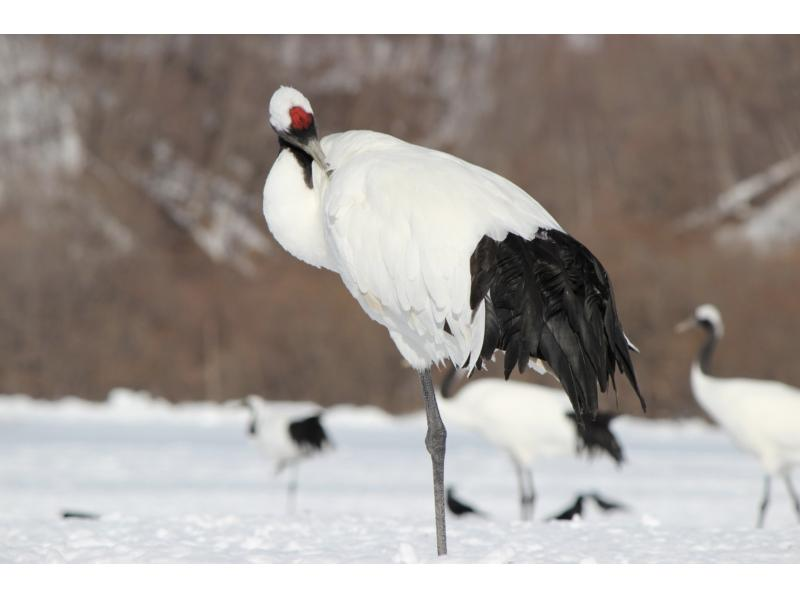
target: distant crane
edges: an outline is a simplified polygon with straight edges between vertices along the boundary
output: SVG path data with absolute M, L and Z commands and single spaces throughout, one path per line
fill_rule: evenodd
M 518 479 L 521 519 L 527 520 L 533 517 L 535 494 L 531 469 L 534 462 L 542 457 L 605 452 L 619 465 L 624 461 L 623 449 L 609 426 L 617 414 L 601 412 L 580 426 L 571 410 L 570 403 L 562 390 L 528 383 L 487 378 L 469 382 L 457 392 L 453 393 L 453 384 L 458 371 L 451 367 L 442 383 L 439 405 L 446 423 L 454 422 L 477 432 L 487 440 L 507 453 L 512 460 Z
M 561 382 L 580 418 L 590 417 L 597 409 L 597 387 L 605 391 L 618 366 L 641 398 L 629 352 L 631 346 L 618 318 L 610 280 L 600 262 L 579 242 L 567 234 L 542 206 L 516 185 L 494 173 L 444 153 L 413 145 L 385 134 L 357 130 L 318 138 L 314 114 L 307 97 L 291 87 L 280 87 L 270 99 L 269 122 L 278 137 L 279 152 L 264 185 L 263 212 L 272 235 L 290 254 L 312 265 L 338 273 L 347 288 L 371 318 L 387 328 L 400 353 L 420 374 L 428 424 L 426 445 L 432 461 L 438 554 L 446 554 L 444 463 L 446 432 L 437 408 L 430 367 L 445 360 L 474 369 L 500 349 L 505 351 L 505 374 L 532 366 L 542 372 L 548 367 Z
M 242 403 L 249 408 L 251 418 L 248 427 L 248 434 L 253 437 L 262 453 L 275 464 L 275 473 L 278 474 L 287 468 L 291 469 L 287 492 L 287 510 L 293 510 L 296 500 L 300 462 L 333 446 L 320 420 L 321 412 L 302 418 L 291 418 L 267 411 L 264 405 L 257 398 L 249 397 Z
M 791 469 L 800 463 L 800 389 L 775 381 L 740 378 L 718 378 L 710 375 L 710 363 L 713 352 L 725 332 L 721 315 L 716 306 L 705 304 L 696 308 L 692 317 L 678 325 L 676 331 L 682 332 L 699 325 L 705 332 L 706 338 L 697 357 L 692 364 L 690 378 L 693 394 L 700 405 L 733 439 L 739 446 L 757 457 L 766 473 L 763 498 L 759 508 L 757 526 L 762 528 L 770 498 L 771 478 L 778 475 L 783 478 L 797 514 L 800 518 L 800 500 L 792 484 Z

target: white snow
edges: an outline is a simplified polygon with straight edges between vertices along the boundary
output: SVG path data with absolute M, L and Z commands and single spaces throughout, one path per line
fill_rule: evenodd
M 336 450 L 301 465 L 298 513 L 285 512 L 285 477 L 276 477 L 246 435 L 247 412 L 235 403 L 174 405 L 142 393 L 118 390 L 103 404 L 69 398 L 56 402 L 37 401 L 24 396 L 0 396 L 0 562 L 263 562 L 272 563 L 385 562 L 410 563 L 435 561 L 430 464 L 423 443 L 425 428 L 423 415 L 393 417 L 375 408 L 340 406 L 329 409 L 323 419 Z M 440 562 L 584 563 L 625 562 L 800 562 L 800 535 L 785 489 L 776 483 L 765 530 L 753 528 L 763 480 L 756 461 L 736 449 L 722 432 L 699 421 L 657 422 L 622 417 L 614 425 L 630 461 L 619 470 L 606 459 L 553 458 L 533 469 L 538 495 L 535 523 L 517 522 L 516 483 L 509 460 L 475 435 L 450 425 L 446 475 L 462 499 L 490 513 L 491 520 L 448 518 L 450 555 Z M 611 515 L 589 510 L 581 521 L 549 523 L 543 520 L 571 503 L 576 492 L 593 491 L 630 506 L 630 512 Z M 100 521 L 60 519 L 62 509 L 100 513 Z M 314 404 L 274 403 L 276 409 L 300 413 Z

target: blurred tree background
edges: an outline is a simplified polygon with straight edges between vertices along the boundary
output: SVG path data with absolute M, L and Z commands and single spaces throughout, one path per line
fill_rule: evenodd
M 716 302 L 726 319 L 728 334 L 715 361 L 717 374 L 777 378 L 799 386 L 800 314 L 800 38 L 789 36 L 698 37 L 469 36 L 65 37 L 0 37 L 0 358 L 0 392 L 49 397 L 73 395 L 99 399 L 115 386 L 142 388 L 174 400 L 222 399 L 256 393 L 272 398 L 376 404 L 395 412 L 419 408 L 416 376 L 406 369 L 384 329 L 367 319 L 335 275 L 309 267 L 286 255 L 270 237 L 261 214 L 261 189 L 278 147 L 267 121 L 267 101 L 279 83 L 297 86 L 312 100 L 321 134 L 355 128 L 373 129 L 452 153 L 504 175 L 526 189 L 603 261 L 614 280 L 622 321 L 642 353 L 635 362 L 655 416 L 697 414 L 688 390 L 688 370 L 699 338 L 674 336 L 672 327 L 700 302 Z M 619 407 L 635 414 L 639 408 L 627 388 L 620 388 Z M 530 381 L 550 383 L 529 373 Z

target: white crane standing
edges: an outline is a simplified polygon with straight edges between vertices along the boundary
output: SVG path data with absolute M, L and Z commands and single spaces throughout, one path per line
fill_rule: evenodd
M 762 528 L 769 501 L 772 476 L 778 475 L 783 478 L 797 513 L 800 518 L 800 500 L 791 482 L 791 469 L 800 463 L 800 390 L 777 381 L 742 378 L 718 378 L 710 375 L 710 364 L 713 352 L 725 332 L 721 315 L 716 306 L 705 304 L 696 308 L 692 317 L 678 325 L 676 330 L 682 332 L 699 325 L 706 333 L 706 338 L 697 357 L 692 364 L 690 379 L 692 391 L 698 403 L 733 439 L 740 447 L 756 456 L 765 471 L 764 494 L 759 508 L 757 526 Z
M 296 502 L 300 462 L 331 447 L 331 442 L 320 421 L 321 413 L 319 412 L 301 417 L 289 417 L 269 411 L 261 399 L 249 397 L 242 402 L 250 411 L 251 417 L 247 432 L 254 440 L 264 455 L 274 463 L 276 475 L 286 469 L 290 469 L 287 493 L 287 510 L 292 511 Z
M 271 96 L 268 119 L 279 140 L 279 154 L 265 181 L 263 211 L 272 236 L 291 254 L 311 265 L 335 271 L 370 318 L 386 327 L 401 354 L 420 374 L 428 424 L 426 446 L 432 459 L 438 554 L 446 554 L 444 464 L 446 432 L 436 404 L 430 366 L 448 360 L 472 370 L 500 349 L 505 351 L 505 376 L 516 367 L 523 372 L 530 364 L 540 371 L 549 368 L 562 383 L 579 417 L 590 417 L 597 409 L 597 387 L 604 391 L 618 366 L 640 396 L 629 352 L 630 345 L 619 322 L 610 281 L 602 265 L 585 247 L 567 234 L 543 207 L 516 185 L 491 172 L 447 154 L 407 143 L 391 136 L 369 131 L 351 131 L 318 138 L 313 111 L 303 93 L 283 86 Z
M 521 516 L 524 521 L 533 517 L 535 494 L 531 467 L 538 458 L 586 453 L 592 455 L 598 452 L 605 452 L 619 465 L 624 459 L 622 447 L 608 425 L 617 414 L 601 412 L 581 426 L 572 412 L 568 398 L 562 390 L 527 383 L 489 378 L 471 381 L 455 393 L 452 388 L 458 369 L 451 368 L 441 385 L 439 407 L 448 425 L 452 422 L 473 430 L 509 455 L 517 475 Z

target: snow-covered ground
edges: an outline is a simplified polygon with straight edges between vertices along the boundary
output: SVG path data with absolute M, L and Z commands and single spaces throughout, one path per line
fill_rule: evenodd
M 425 426 L 422 414 L 393 418 L 376 409 L 341 406 L 328 410 L 323 420 L 337 449 L 304 464 L 300 471 L 299 504 L 296 514 L 286 513 L 284 474 L 277 478 L 245 434 L 248 414 L 238 405 L 194 404 L 175 406 L 130 392 L 116 392 L 105 405 L 70 399 L 52 403 L 21 397 L 0 397 L 0 562 L 39 563 L 62 562 L 312 562 L 435 562 L 430 464 L 423 443 Z M 450 426 L 446 475 L 463 499 L 490 513 L 490 520 L 448 518 L 449 554 L 442 562 L 789 562 L 800 563 L 800 530 L 783 486 L 776 484 L 765 530 L 753 528 L 763 480 L 756 460 L 738 451 L 721 432 L 699 421 L 672 423 L 620 418 L 613 423 L 628 455 L 628 463 L 619 470 L 607 459 L 550 459 L 534 470 L 538 498 L 535 523 L 517 521 L 516 481 L 508 458 L 473 434 Z M 606 514 L 590 510 L 580 522 L 545 522 L 546 517 L 566 507 L 578 492 L 593 491 L 630 506 L 628 513 Z M 60 518 L 64 509 L 100 513 L 99 521 Z M 274 404 L 277 410 L 303 411 L 303 404 Z

